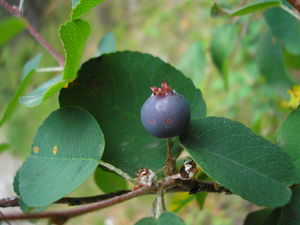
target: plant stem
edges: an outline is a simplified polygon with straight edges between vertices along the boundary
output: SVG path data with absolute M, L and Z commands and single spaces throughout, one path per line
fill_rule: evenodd
M 71 209 L 67 210 L 57 211 L 53 211 L 36 213 L 24 214 L 22 213 L 6 214 L 5 217 L 0 218 L 0 221 L 5 219 L 6 220 L 21 220 L 28 219 L 45 218 L 66 219 L 84 214 L 100 209 L 120 203 L 133 198 L 151 193 L 156 192 L 158 188 L 165 189 L 172 186 L 176 183 L 174 179 L 162 182 L 159 186 L 149 186 L 143 187 L 138 189 L 106 200 L 91 204 L 78 208 Z
M 164 192 L 163 190 L 159 190 L 158 189 L 157 194 L 155 201 L 155 205 L 154 210 L 155 218 L 159 218 L 162 213 L 166 210 L 164 198 Z
M 164 171 L 165 175 L 169 176 L 177 173 L 178 172 L 176 168 L 176 159 L 174 159 L 172 155 L 173 145 L 174 144 L 172 140 L 172 138 L 168 138 L 167 141 L 167 145 L 166 160 L 164 168 Z
M 64 58 L 47 42 L 44 38 L 30 23 L 25 17 L 23 17 L 18 7 L 10 5 L 4 0 L 0 0 L 0 6 L 1 6 L 8 12 L 12 15 L 21 19 L 25 22 L 26 26 L 26 27 L 29 32 L 45 49 L 56 59 L 60 66 L 63 66 L 64 64 Z
M 104 200 L 103 199 L 103 195 L 80 198 L 63 198 L 55 203 L 67 203 L 73 205 L 85 204 L 88 202 L 97 202 L 78 208 L 60 211 L 54 211 L 35 213 L 24 214 L 20 213 L 8 214 L 0 217 L 0 221 L 11 220 L 18 220 L 40 218 L 45 218 L 66 219 L 88 213 L 93 211 L 111 206 L 125 201 L 139 196 L 150 194 L 156 194 L 160 191 L 172 192 L 189 192 L 190 194 L 194 194 L 200 192 L 207 192 L 222 193 L 231 194 L 231 192 L 225 188 L 218 185 L 214 182 L 206 182 L 197 180 L 166 179 L 157 185 L 144 187 L 138 189 L 133 191 L 124 191 L 123 195 L 120 191 L 118 196 L 117 193 L 111 193 L 114 197 Z M 19 198 L 17 196 L 15 199 L 11 198 L 9 203 L 11 206 L 17 206 L 16 201 L 19 202 Z M 5 207 L 3 199 L 0 202 L 0 207 Z M 12 200 L 15 204 L 13 205 L 11 203 Z
M 71 206 L 80 205 L 98 202 L 101 201 L 114 197 L 130 192 L 130 190 L 124 190 L 120 191 L 111 193 L 98 195 L 94 196 L 84 197 L 65 197 L 60 199 L 53 203 L 56 204 L 67 204 Z M 8 198 L 0 199 L 0 208 L 13 207 L 21 206 L 20 205 L 20 198 L 18 197 L 10 197 Z

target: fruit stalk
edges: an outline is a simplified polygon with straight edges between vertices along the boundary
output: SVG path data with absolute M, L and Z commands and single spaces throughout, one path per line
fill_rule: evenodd
M 178 173 L 176 166 L 176 159 L 172 157 L 173 143 L 172 138 L 168 138 L 167 141 L 167 145 L 166 160 L 164 168 L 164 172 L 166 176 L 170 176 Z

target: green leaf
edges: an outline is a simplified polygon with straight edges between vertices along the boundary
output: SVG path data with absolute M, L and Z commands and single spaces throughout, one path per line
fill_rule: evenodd
M 191 46 L 183 56 L 178 66 L 178 67 L 187 77 L 191 78 L 191 79 L 196 87 L 199 87 L 204 77 L 204 71 L 206 63 L 205 53 L 201 43 L 202 42 L 198 41 Z
M 300 136 L 300 106 L 297 106 L 299 107 L 295 110 L 289 113 L 286 119 L 282 121 L 282 122 L 277 132 L 277 139 L 284 151 L 288 152 L 287 153 L 292 159 L 295 166 L 295 178 L 294 183 L 299 185 L 300 181 L 300 144 L 299 140 Z
M 106 53 L 110 53 L 116 51 L 116 43 L 114 34 L 109 32 L 110 33 L 105 34 L 103 38 L 101 40 L 98 45 L 98 51 L 97 56 L 99 56 Z
M 179 217 L 174 213 L 169 212 L 165 211 L 167 212 L 163 212 L 159 218 L 157 219 L 153 217 L 147 217 L 140 220 L 136 223 L 134 224 L 137 225 L 185 225 L 185 224 L 180 217 Z
M 0 146 L 0 153 L 10 148 L 10 145 L 7 143 L 1 143 Z
M 282 208 L 278 223 L 276 224 L 281 225 L 299 225 L 300 223 L 300 186 L 298 185 L 292 189 L 292 197 L 290 201 L 287 205 Z
M 104 0 L 72 0 L 72 11 L 71 16 L 72 20 L 78 19 L 80 17 L 91 9 L 96 6 Z
M 231 12 L 229 16 L 241 16 L 246 14 L 251 13 L 258 11 L 262 11 L 268 9 L 268 8 L 277 7 L 281 5 L 281 0 L 261 0 L 259 1 L 258 1 L 251 3 Z
M 196 198 L 196 200 L 200 209 L 204 209 L 203 208 L 205 201 L 206 198 L 208 194 L 207 192 L 200 192 L 195 194 L 194 194 Z
M 294 55 L 300 55 L 300 28 L 299 21 L 287 12 L 284 10 L 280 8 L 275 8 L 267 10 L 264 14 L 264 17 L 272 32 L 275 37 L 282 41 L 287 51 Z
M 284 63 L 287 68 L 298 69 L 299 71 L 300 67 L 300 55 L 293 55 L 285 50 L 284 53 Z
M 259 210 L 249 213 L 247 216 L 243 224 L 244 225 L 276 225 L 281 212 L 281 208 L 276 208 L 274 209 L 270 208 L 267 208 Z
M 28 62 L 25 65 L 23 69 L 22 78 L 21 82 L 18 87 L 14 95 L 10 101 L 9 102 L 0 120 L 0 126 L 2 126 L 5 121 L 9 120 L 12 115 L 16 109 L 18 102 L 19 97 L 25 93 L 26 88 L 30 82 L 30 80 L 35 71 L 38 67 L 41 59 L 41 54 L 39 54 Z
M 59 33 L 64 45 L 66 62 L 65 63 L 63 75 L 63 79 L 72 79 L 76 78 L 77 74 L 77 70 L 79 69 L 81 59 L 86 41 L 91 31 L 90 27 L 88 23 L 82 20 L 78 19 L 79 20 L 75 20 L 69 21 L 62 25 L 59 30 Z
M 286 186 L 292 183 L 294 169 L 291 159 L 277 146 L 251 132 L 251 130 L 239 123 L 228 119 L 215 117 L 210 117 L 203 119 L 193 120 L 187 132 L 180 139 L 189 152 L 207 175 L 211 177 L 234 193 L 249 201 L 261 206 L 281 206 L 288 202 L 291 194 L 290 189 Z
M 96 120 L 86 111 L 77 107 L 71 106 L 62 108 L 50 114 L 38 130 L 32 146 L 31 154 L 26 160 L 20 170 L 19 187 L 20 194 L 22 199 L 27 205 L 35 207 L 44 206 L 49 204 L 59 199 L 72 191 L 77 187 L 92 173 L 99 163 L 104 147 L 104 138 L 101 130 Z
M 66 89 L 62 89 L 60 95 L 60 103 L 62 106 L 67 105 L 77 105 L 88 110 L 96 118 L 104 133 L 106 141 L 105 150 L 103 160 L 126 172 L 131 176 L 135 176 L 136 171 L 142 167 L 150 168 L 155 171 L 163 167 L 166 153 L 166 140 L 153 137 L 144 129 L 140 120 L 140 110 L 143 104 L 151 94 L 150 87 L 154 85 L 158 86 L 164 80 L 187 99 L 190 105 L 191 109 L 192 118 L 200 118 L 205 116 L 205 103 L 202 97 L 200 90 L 195 88 L 191 80 L 187 78 L 180 72 L 168 64 L 157 58 L 147 54 L 126 51 L 102 55 L 101 57 L 92 59 L 85 63 L 80 70 L 78 78 L 74 81 L 75 85 Z
M 58 76 L 53 78 L 49 80 L 41 85 L 36 89 L 29 94 L 21 97 L 19 98 L 19 102 L 23 105 L 28 107 L 32 107 L 36 106 L 40 104 L 50 97 L 56 92 L 66 85 L 70 81 L 68 80 L 62 80 L 62 76 L 60 75 Z
M 95 171 L 94 176 L 94 178 L 95 182 L 100 189 L 105 193 L 109 193 L 118 191 L 123 190 L 125 190 L 127 187 L 127 182 L 125 179 L 114 173 L 109 172 L 102 169 L 98 167 Z
M 25 29 L 26 25 L 24 21 L 20 19 L 16 18 L 10 18 L 12 17 L 5 19 L 0 22 L 0 34 L 1 32 L 0 39 L 0 47 L 8 41 L 10 40 L 16 35 L 24 29 Z
M 284 65 L 283 56 L 280 44 L 270 33 L 265 33 L 260 39 L 257 46 L 256 59 L 260 72 L 262 75 L 270 85 L 279 86 L 283 88 L 283 89 L 287 89 L 291 84 L 291 83 Z
M 226 89 L 228 88 L 228 59 L 234 48 L 234 46 L 237 36 L 237 28 L 236 24 L 227 24 L 217 28 L 213 33 L 210 49 L 211 54 L 213 62 L 222 76 Z
M 20 169 L 19 169 L 16 174 L 14 178 L 13 184 L 14 192 L 19 196 L 19 200 L 20 208 L 24 213 L 33 210 L 33 208 L 29 206 L 25 203 L 24 202 L 20 196 L 19 184 L 20 174 Z
M 171 198 L 171 201 L 168 207 L 169 210 L 176 213 L 185 208 L 189 206 L 195 198 L 195 195 L 191 195 L 187 192 L 177 192 L 179 193 L 174 193 Z

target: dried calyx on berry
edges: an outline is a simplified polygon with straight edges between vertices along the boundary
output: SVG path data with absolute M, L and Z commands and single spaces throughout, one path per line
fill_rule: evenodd
M 190 120 L 190 108 L 188 103 L 184 97 L 168 86 L 166 81 L 162 81 L 161 88 L 155 86 L 151 87 L 153 93 L 146 101 L 143 105 L 141 111 L 141 120 L 144 127 L 149 133 L 156 137 L 163 138 L 175 137 L 181 134 L 185 131 L 189 124 Z
M 171 88 L 171 86 L 168 86 L 166 81 L 163 81 L 161 85 L 161 88 L 159 88 L 155 86 L 151 87 L 152 92 L 153 90 L 153 95 L 158 96 L 163 96 L 171 94 L 171 96 L 174 92 Z

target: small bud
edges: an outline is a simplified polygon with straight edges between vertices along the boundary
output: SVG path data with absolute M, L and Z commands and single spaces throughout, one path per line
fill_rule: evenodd
M 155 184 L 157 180 L 157 176 L 156 176 L 155 172 L 154 172 L 150 169 L 145 168 L 141 168 L 137 173 L 138 181 L 139 186 L 151 186 Z
M 198 170 L 196 164 L 192 159 L 188 158 L 189 159 L 185 160 L 184 164 L 181 168 L 180 171 L 181 179 L 184 180 L 189 180 L 193 178 L 197 174 Z

